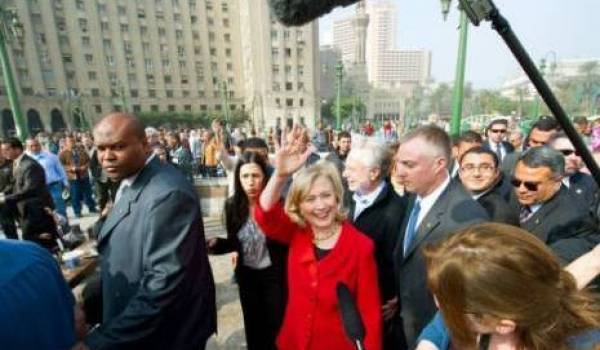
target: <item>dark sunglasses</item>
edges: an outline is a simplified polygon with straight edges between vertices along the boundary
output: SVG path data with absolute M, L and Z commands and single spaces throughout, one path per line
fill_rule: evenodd
M 508 131 L 505 129 L 490 129 L 490 132 L 495 133 L 505 133 Z
M 518 188 L 523 184 L 527 190 L 532 191 L 537 191 L 538 187 L 541 183 L 542 182 L 523 181 L 513 177 L 511 180 L 511 184 L 516 188 Z
M 559 152 L 563 154 L 563 156 L 567 157 L 573 154 L 576 154 L 574 155 L 579 156 L 579 152 L 575 150 L 569 150 L 565 149 L 563 150 L 558 150 Z

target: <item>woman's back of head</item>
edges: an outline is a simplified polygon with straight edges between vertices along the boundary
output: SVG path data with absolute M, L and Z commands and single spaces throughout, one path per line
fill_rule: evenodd
M 515 334 L 522 347 L 529 349 L 563 349 L 569 337 L 576 335 L 583 330 L 600 327 L 600 309 L 597 296 L 587 291 L 578 291 L 573 277 L 561 268 L 557 260 L 545 244 L 529 233 L 513 226 L 492 223 L 473 226 L 455 234 L 439 244 L 427 247 L 424 252 L 428 271 L 428 279 L 431 292 L 435 295 L 455 343 L 464 346 L 474 346 L 477 334 L 473 330 L 473 319 L 480 324 L 494 325 L 501 320 L 510 320 L 516 325 Z

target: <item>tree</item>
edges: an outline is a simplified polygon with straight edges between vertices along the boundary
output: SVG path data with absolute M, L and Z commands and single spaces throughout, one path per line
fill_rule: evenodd
M 138 114 L 140 119 L 148 126 L 174 128 L 196 128 L 203 127 L 208 128 L 214 119 L 225 120 L 225 114 L 221 111 L 205 111 L 200 113 L 184 112 L 141 112 Z M 241 126 L 249 121 L 249 116 L 244 110 L 234 110 L 229 113 L 230 120 L 228 124 L 232 127 Z
M 361 101 L 359 97 L 355 96 L 345 96 L 340 99 L 341 113 L 341 121 L 343 125 L 349 121 L 355 124 L 361 119 L 361 117 L 366 115 L 366 108 L 365 104 Z M 330 112 L 333 117 L 333 120 L 335 120 L 337 111 L 336 104 L 332 103 L 330 108 Z

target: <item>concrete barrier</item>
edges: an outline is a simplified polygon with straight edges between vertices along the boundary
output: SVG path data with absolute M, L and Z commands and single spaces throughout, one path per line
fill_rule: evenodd
M 225 200 L 228 198 L 228 182 L 227 178 L 205 178 L 201 179 L 196 179 L 195 184 L 195 188 L 199 196 L 202 210 L 203 216 L 208 217 L 221 217 L 224 207 Z

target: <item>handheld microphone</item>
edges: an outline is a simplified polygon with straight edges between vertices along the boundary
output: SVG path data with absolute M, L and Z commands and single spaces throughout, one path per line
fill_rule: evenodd
M 336 286 L 336 292 L 338 300 L 338 306 L 346 334 L 351 341 L 355 344 L 357 350 L 364 350 L 364 343 L 365 331 L 363 323 L 353 298 L 347 286 L 342 282 L 338 282 Z
M 321 16 L 330 12 L 337 6 L 347 6 L 357 2 L 360 0 L 268 0 L 269 5 L 273 14 L 278 20 L 280 22 L 286 26 L 301 26 Z

